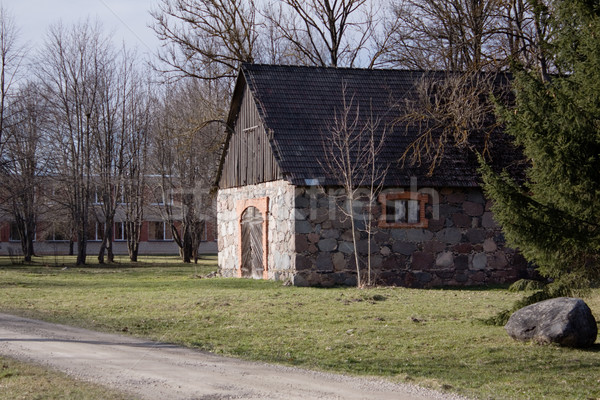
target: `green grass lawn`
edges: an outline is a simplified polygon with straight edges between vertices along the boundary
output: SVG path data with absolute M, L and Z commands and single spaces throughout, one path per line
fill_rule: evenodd
M 0 266 L 0 311 L 111 332 L 118 332 L 181 344 L 218 353 L 250 359 L 360 375 L 383 376 L 395 381 L 407 381 L 479 398 L 520 398 L 591 399 L 600 398 L 600 343 L 587 351 L 519 343 L 509 338 L 501 327 L 486 326 L 478 321 L 508 307 L 521 296 L 501 288 L 426 290 L 399 288 L 380 288 L 365 290 L 350 288 L 325 289 L 288 287 L 276 282 L 199 277 L 215 269 L 216 259 L 212 257 L 201 259 L 198 265 L 185 265 L 155 257 L 132 267 L 124 262 L 110 267 L 64 268 L 40 261 L 34 266 Z M 594 290 L 586 300 L 596 316 L 600 318 L 600 290 Z

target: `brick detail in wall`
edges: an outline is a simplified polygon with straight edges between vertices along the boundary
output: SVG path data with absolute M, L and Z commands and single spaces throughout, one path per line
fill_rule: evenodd
M 381 215 L 378 222 L 378 226 L 381 228 L 428 228 L 428 220 L 426 217 L 425 207 L 428 201 L 429 197 L 427 194 L 422 194 L 414 192 L 400 192 L 396 193 L 387 193 L 379 195 L 379 202 L 381 206 Z M 417 200 L 419 205 L 419 223 L 395 222 L 387 222 L 387 203 L 395 200 Z

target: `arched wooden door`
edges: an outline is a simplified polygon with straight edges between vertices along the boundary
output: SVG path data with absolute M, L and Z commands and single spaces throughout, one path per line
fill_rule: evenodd
M 241 241 L 242 249 L 241 272 L 241 276 L 250 278 L 259 279 L 263 278 L 263 273 L 264 269 L 263 264 L 263 218 L 259 210 L 255 207 L 250 206 L 246 209 L 242 215 L 241 222 Z

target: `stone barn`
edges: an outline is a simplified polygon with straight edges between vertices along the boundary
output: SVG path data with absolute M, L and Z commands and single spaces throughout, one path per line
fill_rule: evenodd
M 527 264 L 520 254 L 507 247 L 501 231 L 494 221 L 490 206 L 481 189 L 476 152 L 486 146 L 493 165 L 499 169 L 518 163 L 518 153 L 503 132 L 495 131 L 487 141 L 485 132 L 471 132 L 468 146 L 447 146 L 440 164 L 431 172 L 428 163 L 417 164 L 403 163 L 400 158 L 419 136 L 420 130 L 401 121 L 402 104 L 416 96 L 417 83 L 428 77 L 442 78 L 445 74 L 400 70 L 377 70 L 244 64 L 239 73 L 227 122 L 230 127 L 218 172 L 218 260 L 220 273 L 226 277 L 246 277 L 289 281 L 297 286 L 356 285 L 355 250 L 363 261 L 369 253 L 373 275 L 377 283 L 413 287 L 494 284 L 514 281 L 527 273 Z M 350 221 L 337 209 L 338 200 L 329 194 L 337 191 L 341 183 L 324 163 L 327 138 L 345 106 L 350 103 L 356 110 L 357 124 L 364 124 L 368 116 L 376 116 L 379 122 L 375 136 L 385 134 L 384 147 L 377 156 L 377 164 L 389 166 L 374 211 L 374 231 L 369 244 L 364 230 L 358 229 L 359 240 L 354 248 Z

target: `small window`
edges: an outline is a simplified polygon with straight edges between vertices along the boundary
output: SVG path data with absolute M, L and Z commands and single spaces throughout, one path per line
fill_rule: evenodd
M 64 232 L 59 226 L 52 225 L 48 230 L 44 238 L 45 241 L 55 242 L 59 242 L 68 241 L 67 235 Z
M 94 205 L 99 205 L 103 204 L 102 194 L 101 191 L 101 187 L 99 186 L 94 186 L 93 190 L 92 199 Z
M 10 225 L 10 228 L 9 241 L 13 241 L 16 242 L 21 241 L 21 237 L 19 232 L 18 227 L 16 222 L 12 222 Z
M 118 204 L 124 205 L 127 204 L 125 193 L 126 188 L 125 187 L 124 185 L 120 185 L 119 188 L 119 200 Z
M 153 189 L 152 190 L 152 201 L 151 205 L 172 205 L 173 203 L 173 193 L 169 191 L 168 193 L 164 193 L 162 189 L 162 187 L 158 186 Z
M 170 227 L 162 221 L 152 221 L 148 223 L 149 234 L 148 239 L 151 241 L 161 241 L 172 240 L 172 233 Z
M 382 214 L 379 223 L 379 227 L 386 228 L 426 228 L 428 225 L 428 221 L 425 216 L 425 206 L 429 197 L 425 194 L 409 192 L 402 192 L 400 193 L 385 193 L 380 195 L 379 200 L 382 206 Z
M 105 228 L 105 223 L 101 223 L 96 222 L 88 224 L 88 227 L 86 235 L 87 235 L 87 240 L 90 241 L 102 241 L 103 239 L 104 232 Z
M 21 236 L 19 232 L 18 226 L 16 222 L 11 222 L 10 226 L 9 241 L 12 242 L 20 242 L 21 240 Z M 34 235 L 33 240 L 36 241 L 37 239 L 37 232 L 34 232 Z
M 123 241 L 127 240 L 127 237 L 125 227 L 125 223 L 123 222 L 117 222 L 115 223 L 114 234 L 114 240 L 117 241 Z

